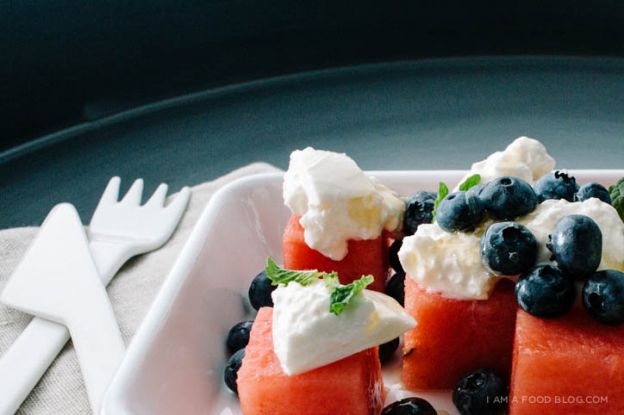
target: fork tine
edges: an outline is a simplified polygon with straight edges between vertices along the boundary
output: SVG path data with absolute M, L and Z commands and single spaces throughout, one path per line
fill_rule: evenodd
M 120 183 L 121 179 L 117 176 L 113 176 L 109 181 L 99 201 L 93 214 L 91 219 L 91 223 L 93 223 L 94 218 L 102 211 L 113 205 L 118 202 Z
M 165 208 L 172 213 L 170 217 L 173 221 L 173 223 L 177 223 L 179 220 L 187 205 L 191 195 L 190 188 L 185 186 L 180 190 L 178 194 L 172 202 Z
M 106 204 L 110 204 L 114 203 L 118 201 L 120 184 L 121 178 L 116 176 L 110 179 L 98 203 L 98 205 Z
M 123 196 L 122 202 L 125 202 L 133 204 L 140 204 L 143 190 L 143 179 L 138 179 L 134 181 L 134 182 L 124 197 Z
M 165 201 L 168 189 L 168 185 L 164 183 L 161 183 L 147 202 L 146 205 L 154 205 L 159 207 L 163 206 Z

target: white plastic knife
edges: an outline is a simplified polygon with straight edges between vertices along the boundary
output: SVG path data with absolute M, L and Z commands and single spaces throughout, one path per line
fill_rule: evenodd
M 104 393 L 124 356 L 125 348 L 111 305 L 90 252 L 87 237 L 75 208 L 69 204 L 61 204 L 52 209 L 31 246 L 11 277 L 0 298 L 3 303 L 23 311 L 66 326 L 69 330 L 76 350 L 94 415 L 98 413 Z

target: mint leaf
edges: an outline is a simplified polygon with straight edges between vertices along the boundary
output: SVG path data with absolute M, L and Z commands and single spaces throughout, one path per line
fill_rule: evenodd
M 612 202 L 612 205 L 616 210 L 621 218 L 624 222 L 624 177 L 619 179 L 617 183 L 609 187 L 609 191 Z
M 326 273 L 315 270 L 308 270 L 304 271 L 290 270 L 282 268 L 270 257 L 267 260 L 267 265 L 264 271 L 273 284 L 271 285 L 277 285 L 282 284 L 287 285 L 291 282 L 296 282 L 304 286 L 309 285 L 320 278 L 337 278 L 337 273 Z
M 439 184 L 439 188 L 436 200 L 434 202 L 434 208 L 432 214 L 432 222 L 435 221 L 436 212 L 439 205 L 444 198 L 448 195 L 449 191 L 447 186 L 444 182 L 440 182 Z
M 371 275 L 363 276 L 359 279 L 347 285 L 341 285 L 338 276 L 337 272 L 327 273 L 314 270 L 300 271 L 281 268 L 270 256 L 267 260 L 267 265 L 264 271 L 274 286 L 281 284 L 287 285 L 291 282 L 295 282 L 305 286 L 309 285 L 317 280 L 322 278 L 330 292 L 330 312 L 336 315 L 341 314 L 351 301 L 355 297 L 361 293 L 366 287 L 374 281 L 374 277 Z
M 325 274 L 327 275 L 323 277 L 323 280 L 328 288 L 332 291 L 340 284 L 338 275 L 335 273 L 331 273 L 333 274 Z
M 330 312 L 336 315 L 340 315 L 349 304 L 353 298 L 360 294 L 366 287 L 374 281 L 374 278 L 371 274 L 360 278 L 347 285 L 335 285 L 330 296 Z
M 478 174 L 474 174 L 466 179 L 466 180 L 459 185 L 459 190 L 462 191 L 466 191 L 480 183 L 482 177 Z

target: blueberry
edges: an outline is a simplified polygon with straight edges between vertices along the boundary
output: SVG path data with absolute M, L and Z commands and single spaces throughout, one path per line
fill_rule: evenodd
M 601 200 L 606 203 L 611 204 L 611 197 L 609 191 L 603 186 L 597 183 L 589 183 L 580 187 L 574 196 L 574 201 L 583 201 L 592 198 L 597 198 Z
M 584 278 L 596 271 L 601 261 L 602 253 L 602 234 L 600 229 L 596 223 L 588 216 L 580 215 L 569 215 L 560 220 L 550 236 L 546 247 L 552 252 L 552 259 L 556 261 L 559 268 L 564 272 L 576 278 Z
M 420 191 L 409 197 L 406 201 L 403 226 L 403 233 L 407 236 L 414 234 L 420 224 L 432 222 L 434 205 L 437 195 L 435 192 Z
M 398 337 L 390 341 L 379 345 L 379 358 L 381 363 L 385 363 L 389 361 L 393 356 L 395 352 L 398 348 L 400 341 Z
M 253 280 L 248 293 L 250 302 L 253 308 L 257 310 L 262 307 L 272 307 L 273 303 L 271 295 L 272 291 L 277 287 L 272 285 L 271 281 L 262 270 Z
M 471 187 L 470 189 L 466 190 L 466 194 L 470 196 L 471 196 L 480 197 L 478 196 L 482 193 L 481 192 L 485 187 L 485 183 L 480 183 Z
M 486 184 L 484 183 L 479 183 L 467 190 L 466 192 L 472 194 L 476 196 L 479 196 L 480 192 L 482 191 Z
M 226 343 L 228 350 L 232 353 L 247 346 L 249 339 L 250 332 L 254 321 L 243 321 L 234 325 L 230 330 L 226 339 Z
M 501 414 L 505 409 L 507 398 L 507 386 L 502 377 L 494 371 L 490 369 L 480 369 L 463 376 L 453 390 L 452 398 L 455 405 L 461 415 L 490 415 Z
M 436 415 L 437 413 L 433 406 L 427 401 L 421 398 L 413 397 L 409 398 L 406 398 L 391 404 L 383 409 L 381 415 Z
M 548 199 L 564 199 L 571 202 L 574 200 L 574 196 L 579 189 L 579 187 L 574 177 L 570 176 L 566 173 L 559 171 L 554 171 L 540 178 L 534 185 L 534 189 L 540 203 Z
M 527 273 L 521 275 L 515 287 L 515 292 L 517 303 L 522 309 L 531 314 L 540 317 L 554 317 L 562 315 L 571 309 L 574 303 L 576 292 L 573 279 L 563 274 L 563 272 L 557 268 L 549 265 L 542 265 L 534 268 Z
M 245 355 L 245 348 L 239 350 L 230 357 L 225 367 L 224 372 L 224 380 L 226 385 L 229 389 L 235 393 L 237 393 L 237 374 L 242 364 L 243 359 Z
M 516 217 L 524 215 L 534 210 L 537 204 L 537 197 L 532 187 L 525 181 L 516 177 L 504 176 L 496 179 L 486 184 L 484 188 L 478 193 L 479 197 L 485 205 L 488 212 L 493 218 L 501 220 L 511 220 Z
M 616 270 L 606 270 L 597 272 L 590 276 L 585 283 L 583 289 L 583 302 L 585 307 L 591 316 L 602 323 L 610 325 L 616 325 L 624 323 L 624 273 Z
M 399 260 L 398 253 L 402 245 L 402 240 L 398 239 L 393 241 L 388 250 L 389 262 L 392 268 L 397 272 L 402 272 L 403 270 L 402 266 Z
M 447 232 L 462 231 L 471 231 L 483 220 L 485 213 L 485 207 L 483 203 L 476 194 L 468 192 L 456 192 L 450 194 L 440 202 L 436 211 L 436 220 L 439 226 Z
M 494 274 L 501 275 L 514 275 L 526 272 L 535 265 L 538 252 L 538 246 L 537 241 L 533 234 L 524 226 L 520 224 L 512 222 L 500 222 L 490 225 L 481 239 L 480 249 L 482 262 L 487 269 Z
M 401 271 L 394 274 L 387 283 L 385 289 L 385 293 L 395 299 L 402 306 L 404 306 L 404 292 L 405 272 Z

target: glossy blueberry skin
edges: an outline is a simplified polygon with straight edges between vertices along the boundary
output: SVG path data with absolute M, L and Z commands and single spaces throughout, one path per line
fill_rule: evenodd
M 398 349 L 400 341 L 399 337 L 398 337 L 390 341 L 379 345 L 379 359 L 382 364 L 388 362 L 393 356 L 396 350 Z
M 501 222 L 490 225 L 481 239 L 480 248 L 482 261 L 485 267 L 494 274 L 511 276 L 523 273 L 527 271 L 535 265 L 538 253 L 538 244 L 536 239 L 529 229 L 522 225 L 514 222 Z
M 565 273 L 576 278 L 581 279 L 586 277 L 596 271 L 601 261 L 602 255 L 602 234 L 599 227 L 592 219 L 587 216 L 581 215 L 569 215 L 560 220 L 557 224 L 550 237 L 547 247 L 552 253 L 552 258 L 556 261 L 559 268 Z
M 612 200 L 609 191 L 605 187 L 600 184 L 596 183 L 589 183 L 580 187 L 578 191 L 575 193 L 574 200 L 577 201 L 583 201 L 592 198 L 597 198 L 601 200 L 606 203 L 611 204 Z
M 243 321 L 234 325 L 230 330 L 227 337 L 226 341 L 226 345 L 229 351 L 233 353 L 247 346 L 249 339 L 250 332 L 254 321 Z
M 437 412 L 429 402 L 421 398 L 413 397 L 409 398 L 406 398 L 399 401 L 395 402 L 383 409 L 381 415 L 436 415 Z
M 437 195 L 435 192 L 420 191 L 409 197 L 406 201 L 406 206 L 404 215 L 403 230 L 404 235 L 407 236 L 414 234 L 420 224 L 432 222 L 434 205 Z
M 402 240 L 398 239 L 393 241 L 388 250 L 389 262 L 390 266 L 397 272 L 403 272 L 403 268 L 399 260 L 398 253 L 402 245 Z
M 237 374 L 242 364 L 243 359 L 245 354 L 245 348 L 239 350 L 230 357 L 225 367 L 224 372 L 224 380 L 226 385 L 229 389 L 235 393 L 237 393 Z
M 405 271 L 396 272 L 389 280 L 386 284 L 385 293 L 395 299 L 402 306 L 404 306 L 404 293 Z
M 583 287 L 583 303 L 586 309 L 593 318 L 604 324 L 611 325 L 618 325 L 624 323 L 624 273 L 616 270 L 605 270 L 594 273 L 587 279 Z
M 548 265 L 542 265 L 532 269 L 527 273 L 521 275 L 516 284 L 515 289 L 516 300 L 519 306 L 525 311 L 535 316 L 547 318 L 556 317 L 564 314 L 572 308 L 576 295 L 574 280 L 555 267 Z
M 525 181 L 516 177 L 504 176 L 495 179 L 485 185 L 485 187 L 479 191 L 479 198 L 483 201 L 490 216 L 496 219 L 503 220 L 511 220 L 517 217 L 529 213 L 534 210 L 538 202 L 537 197 L 532 187 Z
M 253 279 L 248 292 L 250 302 L 253 308 L 257 310 L 262 307 L 272 307 L 273 305 L 271 294 L 278 286 L 273 286 L 271 282 L 263 271 L 262 271 Z
M 453 402 L 461 415 L 493 415 L 502 414 L 505 409 L 505 401 L 508 393 L 506 384 L 502 377 L 490 369 L 480 369 L 463 376 L 455 387 L 452 396 Z
M 481 191 L 485 187 L 486 183 L 478 183 L 466 191 L 474 194 L 478 196 Z
M 436 211 L 436 220 L 439 226 L 444 230 L 448 232 L 463 231 L 471 231 L 484 219 L 485 213 L 485 206 L 481 200 L 475 193 L 469 192 L 460 192 L 450 193 L 446 198 L 441 201 Z
M 554 171 L 540 178 L 534 185 L 534 190 L 540 203 L 549 199 L 564 199 L 571 202 L 574 200 L 574 196 L 579 189 L 579 187 L 574 177 L 570 176 L 566 173 L 559 171 Z

